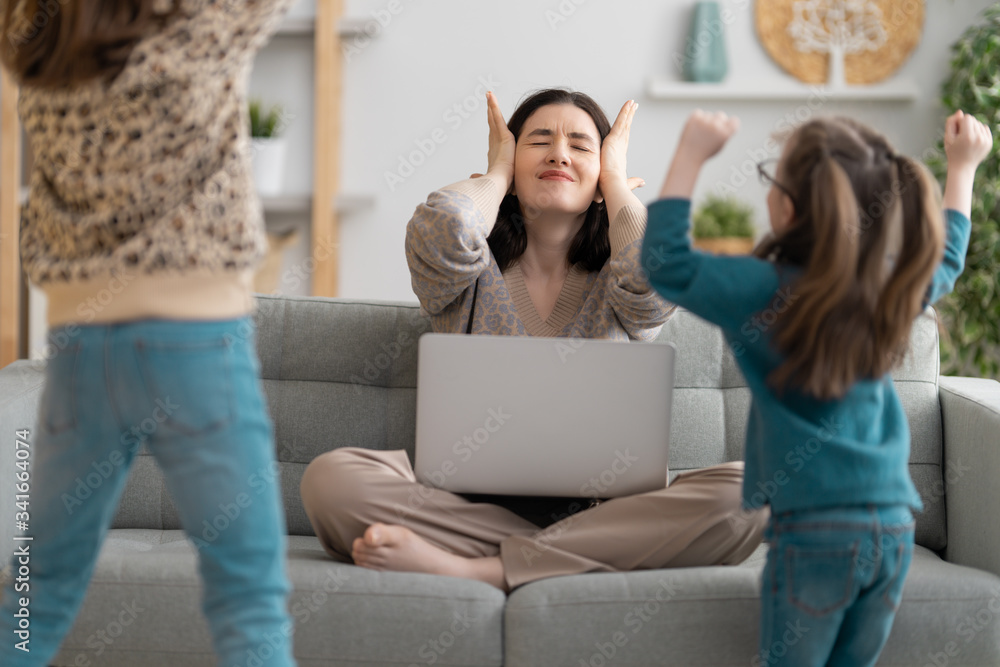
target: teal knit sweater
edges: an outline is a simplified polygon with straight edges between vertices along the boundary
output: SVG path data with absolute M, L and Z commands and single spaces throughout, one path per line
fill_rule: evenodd
M 794 299 L 793 283 L 799 271 L 750 256 L 724 257 L 693 251 L 689 242 L 690 200 L 665 198 L 650 205 L 642 255 L 653 288 L 666 299 L 721 327 L 752 393 L 745 452 L 744 506 L 754 508 L 769 504 L 774 513 L 844 506 L 904 504 L 918 510 L 923 506 L 908 473 L 910 441 L 907 419 L 890 375 L 857 382 L 842 399 L 823 401 L 788 388 L 780 400 L 765 381 L 784 359 L 773 347 L 769 322 Z M 950 291 L 963 268 L 972 223 L 962 213 L 946 211 L 948 233 L 944 259 L 934 276 L 926 298 L 929 304 Z

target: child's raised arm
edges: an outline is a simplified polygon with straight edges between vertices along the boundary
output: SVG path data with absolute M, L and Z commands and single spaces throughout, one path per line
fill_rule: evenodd
M 666 299 L 721 327 L 732 334 L 750 323 L 749 317 L 766 306 L 779 286 L 777 273 L 767 261 L 748 256 L 731 257 L 717 256 L 692 250 L 689 236 L 691 196 L 701 168 L 707 160 L 719 152 L 739 127 L 739 120 L 722 113 L 708 113 L 698 110 L 690 116 L 682 132 L 677 149 L 660 193 L 661 199 L 651 204 L 643 248 L 642 266 L 647 272 L 651 286 Z
M 691 198 L 701 168 L 706 161 L 718 153 L 739 128 L 740 122 L 738 118 L 729 116 L 722 112 L 707 113 L 699 109 L 693 112 L 686 123 L 672 162 L 660 193 L 660 198 Z
M 947 236 L 943 257 L 929 285 L 924 301 L 925 305 L 932 304 L 953 290 L 955 282 L 963 270 L 969 239 L 973 185 L 976 168 L 991 152 L 993 141 L 989 128 L 971 116 L 959 110 L 945 120 L 944 145 L 948 164 L 943 206 L 946 210 Z
M 945 120 L 944 146 L 947 159 L 947 176 L 943 199 L 944 208 L 958 211 L 967 217 L 971 216 L 972 191 L 975 172 L 978 165 L 992 152 L 993 140 L 989 127 L 961 110 L 957 111 Z

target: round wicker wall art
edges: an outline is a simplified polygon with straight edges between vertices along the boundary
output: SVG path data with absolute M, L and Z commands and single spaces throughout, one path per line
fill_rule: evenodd
M 903 64 L 920 41 L 924 23 L 925 5 L 923 0 L 757 0 L 756 5 L 756 26 L 760 40 L 771 57 L 787 72 L 806 83 L 837 85 L 836 79 L 843 76 L 847 84 L 871 84 L 887 78 Z M 843 53 L 841 75 L 837 73 L 837 52 Z

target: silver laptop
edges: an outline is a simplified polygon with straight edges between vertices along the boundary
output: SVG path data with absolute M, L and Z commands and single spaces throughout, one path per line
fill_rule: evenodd
M 666 487 L 671 406 L 676 348 L 669 344 L 580 339 L 443 334 L 425 334 L 419 340 L 415 472 L 421 483 L 459 493 L 609 498 Z

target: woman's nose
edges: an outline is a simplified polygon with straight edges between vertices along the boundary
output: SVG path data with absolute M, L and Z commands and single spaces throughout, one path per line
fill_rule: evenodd
M 548 163 L 553 164 L 568 164 L 569 158 L 569 154 L 565 147 L 558 143 L 554 143 L 548 157 Z

